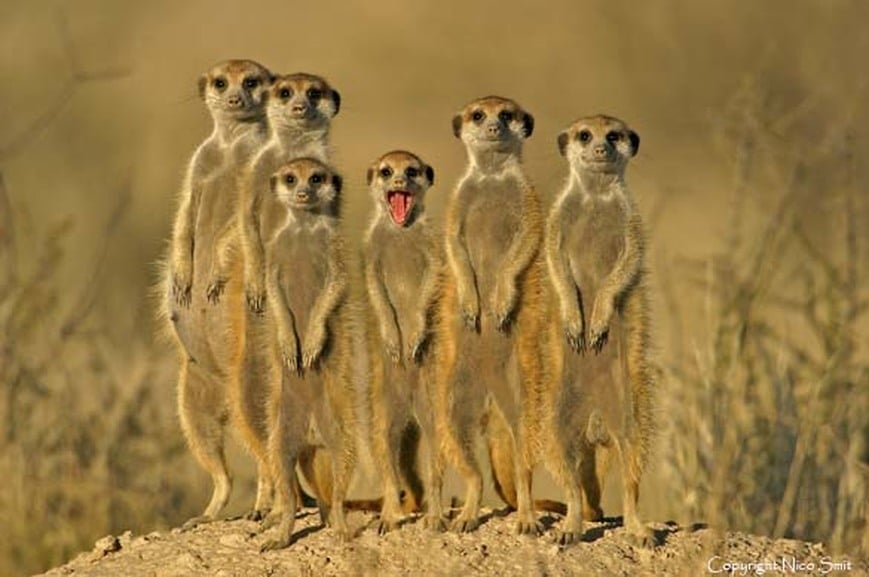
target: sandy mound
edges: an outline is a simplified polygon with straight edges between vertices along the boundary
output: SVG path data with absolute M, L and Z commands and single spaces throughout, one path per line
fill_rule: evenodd
M 141 576 L 158 577 L 212 575 L 220 576 L 339 575 L 464 575 L 507 576 L 622 575 L 626 576 L 730 574 L 759 574 L 756 564 L 764 564 L 765 574 L 844 575 L 851 577 L 869 574 L 869 562 L 828 555 L 822 545 L 783 539 L 778 540 L 736 533 L 721 534 L 702 526 L 680 527 L 674 523 L 652 524 L 660 545 L 654 549 L 636 548 L 617 521 L 588 524 L 585 542 L 571 547 L 558 547 L 550 537 L 559 518 L 543 517 L 547 532 L 540 539 L 513 535 L 513 516 L 486 510 L 486 522 L 471 534 L 433 533 L 413 522 L 381 538 L 374 527 L 375 515 L 356 512 L 349 514 L 349 524 L 359 535 L 349 543 L 340 543 L 331 529 L 320 529 L 318 515 L 306 510 L 298 519 L 296 531 L 303 535 L 289 549 L 261 554 L 258 548 L 263 539 L 254 522 L 239 520 L 218 522 L 186 532 L 153 533 L 143 536 L 108 536 L 98 541 L 93 550 L 44 575 Z

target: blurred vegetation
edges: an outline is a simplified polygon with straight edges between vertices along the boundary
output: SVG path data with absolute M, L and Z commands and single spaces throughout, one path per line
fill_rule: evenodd
M 649 225 L 658 358 L 662 367 L 660 453 L 642 488 L 641 512 L 646 518 L 707 521 L 721 527 L 825 541 L 838 550 L 866 553 L 869 326 L 866 309 L 869 272 L 869 167 L 858 161 L 869 154 L 865 22 L 869 20 L 869 5 L 857 0 L 608 3 L 568 0 L 506 6 L 493 0 L 466 2 L 293 3 L 265 0 L 237 3 L 159 1 L 134 5 L 103 0 L 37 0 L 0 6 L 0 306 L 0 568 L 0 575 L 27 574 L 58 564 L 105 533 L 171 527 L 203 508 L 210 482 L 186 451 L 175 414 L 175 353 L 156 338 L 150 298 L 185 162 L 210 125 L 195 92 L 195 78 L 215 61 L 234 56 L 255 58 L 279 71 L 321 72 L 342 92 L 343 104 L 334 128 L 335 162 L 346 176 L 349 237 L 360 239 L 368 210 L 363 177 L 369 162 L 391 147 L 417 151 L 438 173 L 428 206 L 437 217 L 465 159 L 448 126 L 452 113 L 473 97 L 495 92 L 513 97 L 535 114 L 536 130 L 525 149 L 529 173 L 548 198 L 555 194 L 567 171 L 555 148 L 555 134 L 577 116 L 603 111 L 624 118 L 641 134 L 643 145 L 628 174 Z M 243 458 L 234 494 L 246 503 L 252 496 Z

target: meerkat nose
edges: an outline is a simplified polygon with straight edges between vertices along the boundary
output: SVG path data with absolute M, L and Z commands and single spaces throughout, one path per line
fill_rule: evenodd
M 607 154 L 607 150 L 605 144 L 596 144 L 593 149 L 593 153 L 596 158 L 604 158 Z
M 230 106 L 234 108 L 238 108 L 242 106 L 243 102 L 242 98 L 238 95 L 233 95 L 228 97 L 227 101 Z

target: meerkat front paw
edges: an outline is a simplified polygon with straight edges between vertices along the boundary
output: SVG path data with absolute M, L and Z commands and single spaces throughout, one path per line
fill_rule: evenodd
M 406 359 L 409 364 L 417 364 L 420 362 L 425 349 L 428 338 L 428 335 L 426 331 L 420 331 L 411 336 L 410 343 L 407 348 Z
M 302 366 L 300 362 L 300 357 L 298 349 L 298 345 L 295 339 L 285 338 L 280 338 L 279 346 L 281 358 L 284 365 L 292 372 L 294 372 L 301 376 L 302 372 Z
M 246 291 L 246 301 L 249 311 L 259 314 L 262 314 L 265 308 L 266 298 L 265 292 L 258 289 L 249 287 Z
M 185 264 L 174 269 L 172 276 L 172 296 L 175 302 L 181 306 L 187 307 L 191 304 L 192 281 L 192 267 Z
M 474 293 L 468 292 L 464 295 L 459 295 L 459 307 L 462 320 L 466 327 L 472 330 L 477 330 L 479 327 L 480 307 L 477 298 L 470 296 Z
M 208 301 L 212 304 L 218 304 L 220 297 L 224 290 L 226 282 L 227 282 L 225 278 L 217 277 L 213 277 L 213 280 L 208 285 L 206 289 L 206 296 Z
M 612 315 L 612 306 L 607 299 L 597 299 L 593 310 L 589 332 L 589 346 L 598 355 L 606 344 L 608 339 L 609 327 Z
M 584 324 L 581 315 L 576 315 L 575 317 L 563 319 L 565 337 L 570 347 L 576 352 L 581 354 L 585 352 L 586 348 L 586 340 L 583 325 Z
M 389 359 L 395 364 L 399 364 L 401 361 L 401 347 L 399 343 L 400 340 L 395 330 L 383 335 L 384 349 Z
M 496 319 L 498 331 L 506 331 L 512 322 L 517 299 L 517 292 L 514 283 L 509 280 L 502 280 L 496 285 L 492 302 L 492 309 Z
M 325 331 L 321 328 L 316 328 L 311 331 L 304 340 L 304 344 L 302 350 L 302 364 L 304 370 L 315 368 L 321 356 L 326 338 Z

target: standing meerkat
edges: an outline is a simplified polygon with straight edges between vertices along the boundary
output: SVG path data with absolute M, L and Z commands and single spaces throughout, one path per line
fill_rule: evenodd
M 647 461 L 654 429 L 652 410 L 653 374 L 647 357 L 649 348 L 649 308 L 643 263 L 645 239 L 639 211 L 624 178 L 628 161 L 638 152 L 640 138 L 623 121 L 607 116 L 591 116 L 577 121 L 558 136 L 559 151 L 570 163 L 570 175 L 548 218 L 546 233 L 546 260 L 560 310 L 551 326 L 550 339 L 554 384 L 553 413 L 556 472 L 568 494 L 568 512 L 559 538 L 564 544 L 580 540 L 582 533 L 582 498 L 584 492 L 586 508 L 596 515 L 600 514 L 600 483 L 603 471 L 595 471 L 600 451 L 612 447 L 620 458 L 623 483 L 624 524 L 628 531 L 646 545 L 652 542 L 652 532 L 640 522 L 636 510 L 640 478 Z
M 542 373 L 539 342 L 544 306 L 541 291 L 543 269 L 540 251 L 544 231 L 540 198 L 522 168 L 522 145 L 533 132 L 533 117 L 512 100 L 493 96 L 472 101 L 453 120 L 453 133 L 465 143 L 469 161 L 467 170 L 450 197 L 446 226 L 446 250 L 449 267 L 439 318 L 439 330 L 445 342 L 439 363 L 439 417 L 448 455 L 468 484 L 464 507 L 453 523 L 454 530 L 467 531 L 478 527 L 483 478 L 474 454 L 474 432 L 484 418 L 499 428 L 498 438 L 489 437 L 492 458 L 508 456 L 514 470 L 502 475 L 499 485 L 515 486 L 519 533 L 538 533 L 540 529 L 531 504 L 531 476 L 538 452 Z
M 169 257 L 164 278 L 165 304 L 161 312 L 171 323 L 181 354 L 178 400 L 181 425 L 189 446 L 201 466 L 211 475 L 213 483 L 212 497 L 203 514 L 188 521 L 187 526 L 214 519 L 227 502 L 232 487 L 224 456 L 224 430 L 228 417 L 227 388 L 232 366 L 237 355 L 232 336 L 239 333 L 239 315 L 230 307 L 231 298 L 219 303 L 219 296 L 224 290 L 237 299 L 241 298 L 240 273 L 229 284 L 223 272 L 240 264 L 233 257 L 231 238 L 238 203 L 236 185 L 236 176 L 266 139 L 267 127 L 264 104 L 272 74 L 264 67 L 250 60 L 230 60 L 216 65 L 199 79 L 199 92 L 213 119 L 214 131 L 197 149 L 188 166 L 174 223 Z
M 386 153 L 373 163 L 367 172 L 367 179 L 375 209 L 364 243 L 365 279 L 373 326 L 368 335 L 371 382 L 369 393 L 372 416 L 372 440 L 373 452 L 381 468 L 384 492 L 379 528 L 381 534 L 398 527 L 403 517 L 399 496 L 400 480 L 408 490 L 410 499 L 418 506 L 424 494 L 427 504 L 426 525 L 442 529 L 444 525 L 440 495 L 442 466 L 438 463 L 440 452 L 435 436 L 433 362 L 426 349 L 432 336 L 432 318 L 443 275 L 443 257 L 440 245 L 425 213 L 425 194 L 434 182 L 434 169 L 410 152 L 397 150 Z M 419 426 L 429 457 L 424 487 L 414 472 L 418 437 L 408 430 Z
M 324 162 L 328 161 L 328 137 L 331 121 L 340 109 L 340 94 L 321 77 L 303 73 L 275 77 L 269 89 L 266 108 L 271 135 L 239 179 L 242 199 L 239 214 L 246 295 L 242 302 L 243 339 L 242 352 L 231 396 L 232 411 L 243 442 L 256 459 L 258 468 L 258 484 L 256 502 L 247 517 L 256 520 L 262 518 L 270 509 L 273 490 L 267 456 L 268 431 L 265 404 L 269 387 L 280 379 L 280 374 L 271 358 L 275 350 L 268 345 L 271 340 L 269 312 L 265 310 L 265 260 L 264 245 L 286 218 L 286 208 L 269 193 L 269 178 L 282 164 L 295 158 L 312 157 Z
M 344 500 L 355 462 L 357 424 L 356 419 L 356 398 L 351 371 L 353 359 L 353 327 L 347 303 L 348 275 L 340 230 L 341 178 L 317 159 L 304 158 L 291 161 L 278 169 L 270 179 L 271 196 L 286 208 L 286 220 L 267 246 L 268 305 L 274 320 L 282 377 L 280 383 L 270 391 L 269 456 L 276 493 L 276 506 L 267 519 L 266 526 L 277 524 L 277 537 L 263 544 L 263 550 L 282 548 L 290 544 L 298 504 L 295 466 L 311 447 L 324 447 L 331 470 L 329 503 L 324 503 L 321 494 L 321 513 L 344 538 L 350 537 L 344 514 Z M 315 453 L 305 458 L 317 459 Z M 327 484 L 314 479 L 321 486 Z

